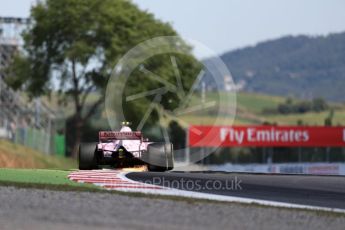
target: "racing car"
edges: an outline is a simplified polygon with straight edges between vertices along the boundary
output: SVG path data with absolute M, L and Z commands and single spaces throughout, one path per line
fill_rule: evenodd
M 99 131 L 99 143 L 81 143 L 79 147 L 79 170 L 87 170 L 98 169 L 104 166 L 109 166 L 117 168 L 130 167 L 141 165 L 146 165 L 149 171 L 157 171 L 161 172 L 173 169 L 173 145 L 170 143 L 150 142 L 147 138 L 144 138 L 141 131 L 134 131 L 129 127 L 130 123 L 128 122 L 123 122 L 120 131 Z

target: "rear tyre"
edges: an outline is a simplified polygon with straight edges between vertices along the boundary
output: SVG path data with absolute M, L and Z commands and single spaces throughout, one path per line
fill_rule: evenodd
M 168 171 L 173 169 L 174 162 L 173 161 L 173 145 L 170 143 L 153 143 L 148 146 L 148 150 L 146 154 L 146 158 L 145 160 L 148 164 L 148 169 L 149 171 L 160 172 Z
M 96 147 L 97 143 L 81 143 L 79 147 L 79 169 L 82 170 L 87 170 L 98 169 L 98 167 L 96 155 Z

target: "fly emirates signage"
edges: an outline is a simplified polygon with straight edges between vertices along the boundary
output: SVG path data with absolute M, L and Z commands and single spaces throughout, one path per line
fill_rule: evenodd
M 296 126 L 191 126 L 188 131 L 189 137 L 189 147 L 216 147 L 220 146 L 225 147 L 248 146 L 267 146 L 296 147 L 300 146 L 305 147 L 316 147 L 339 146 L 345 146 L 345 127 L 328 127 L 314 126 L 310 127 Z

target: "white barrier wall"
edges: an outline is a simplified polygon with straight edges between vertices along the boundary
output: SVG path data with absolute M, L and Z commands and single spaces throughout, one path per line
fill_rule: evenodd
M 2 127 L 0 127 L 0 138 L 8 139 L 10 135 L 9 134 L 8 130 Z
M 223 165 L 209 166 L 210 170 L 222 171 L 235 172 L 246 172 L 267 173 L 271 173 L 294 174 L 302 174 L 325 175 L 345 175 L 345 163 L 325 163 L 319 162 L 321 163 L 295 163 L 273 164 L 233 164 L 229 163 Z

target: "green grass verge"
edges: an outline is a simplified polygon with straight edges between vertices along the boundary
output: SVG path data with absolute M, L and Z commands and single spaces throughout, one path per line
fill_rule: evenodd
M 47 187 L 58 188 L 64 190 L 73 190 L 83 188 L 87 190 L 91 190 L 96 189 L 100 190 L 100 188 L 94 185 L 90 184 L 77 183 L 72 181 L 67 178 L 68 174 L 72 172 L 71 170 L 57 170 L 35 169 L 0 169 L 0 185 L 21 185 L 24 187 L 36 187 L 40 188 Z

